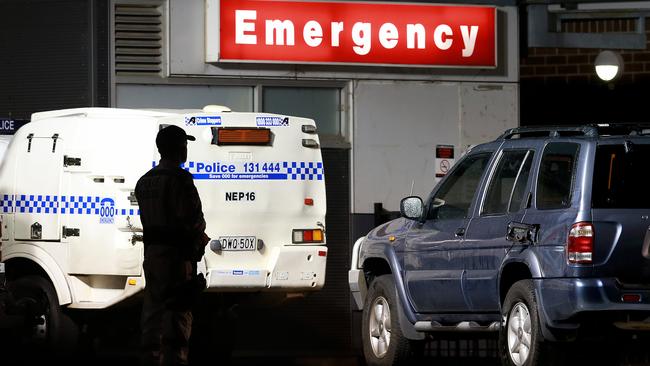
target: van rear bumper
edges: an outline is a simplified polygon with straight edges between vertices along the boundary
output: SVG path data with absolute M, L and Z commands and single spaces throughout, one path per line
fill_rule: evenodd
M 269 259 L 270 266 L 265 268 L 248 268 L 251 266 L 239 266 L 235 263 L 216 263 L 219 267 L 207 269 L 207 281 L 208 291 L 222 291 L 226 292 L 237 291 L 283 291 L 290 292 L 319 290 L 324 286 L 327 254 L 328 250 L 326 246 L 320 245 L 291 245 L 273 249 Z
M 586 322 L 596 322 L 615 324 L 624 329 L 625 322 L 637 324 L 642 326 L 647 318 L 647 327 L 650 331 L 650 288 L 622 288 L 615 278 L 560 278 L 558 279 L 538 279 L 534 281 L 542 321 L 548 328 L 563 329 L 576 329 Z M 638 295 L 639 301 L 623 301 L 623 295 Z

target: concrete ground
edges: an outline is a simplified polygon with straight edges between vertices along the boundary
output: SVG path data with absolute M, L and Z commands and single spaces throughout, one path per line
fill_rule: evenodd
M 138 366 L 138 350 L 127 340 L 133 338 L 135 334 L 126 334 L 119 332 L 88 347 L 72 357 L 66 358 L 57 358 L 49 354 L 39 354 L 36 349 L 22 348 L 7 341 L 12 334 L 0 334 L 0 366 L 25 366 L 51 364 L 94 366 Z M 365 366 L 360 350 L 335 351 L 315 348 L 310 350 L 292 349 L 264 349 L 253 344 L 244 349 L 235 348 L 229 361 L 222 359 L 209 359 L 200 365 L 222 366 L 226 365 L 239 366 L 277 365 L 296 366 Z M 564 352 L 570 361 L 566 364 L 588 365 L 636 366 L 650 365 L 650 338 L 613 337 L 608 340 L 588 343 L 570 343 L 556 352 Z M 420 365 L 458 366 L 499 366 L 496 337 L 492 334 L 462 338 L 430 339 L 425 346 L 425 356 Z M 267 334 L 258 333 L 252 339 L 261 343 Z

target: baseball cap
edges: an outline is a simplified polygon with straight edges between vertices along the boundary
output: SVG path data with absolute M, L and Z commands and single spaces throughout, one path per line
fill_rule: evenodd
M 196 140 L 194 136 L 188 135 L 186 133 L 183 129 L 177 126 L 173 125 L 169 125 L 159 130 L 156 139 L 156 145 L 159 149 L 162 148 L 166 148 L 178 146 L 187 140 L 192 141 Z

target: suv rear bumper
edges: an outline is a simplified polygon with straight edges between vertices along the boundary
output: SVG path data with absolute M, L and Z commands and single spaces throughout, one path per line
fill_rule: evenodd
M 560 278 L 558 279 L 538 279 L 534 280 L 535 287 L 538 300 L 541 320 L 549 328 L 554 329 L 575 330 L 584 322 L 590 321 L 609 322 L 623 328 L 625 322 L 633 323 L 643 328 L 644 323 L 650 331 L 650 288 L 622 288 L 614 278 Z M 626 295 L 639 295 L 639 302 L 624 302 L 622 296 Z M 593 313 L 598 316 L 590 317 Z

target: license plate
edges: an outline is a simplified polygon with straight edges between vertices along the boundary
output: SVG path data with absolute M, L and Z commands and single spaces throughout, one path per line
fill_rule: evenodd
M 218 238 L 222 251 L 253 251 L 257 249 L 257 240 L 255 236 L 223 236 Z

